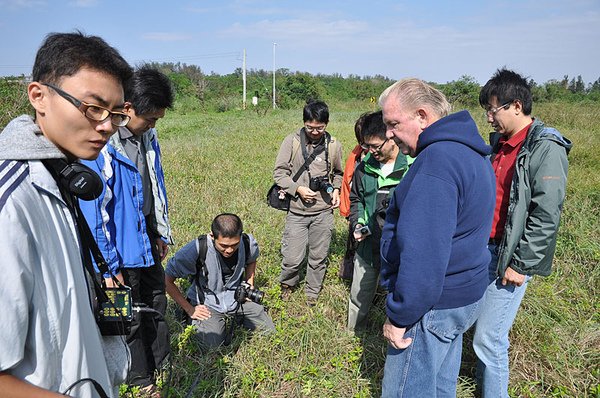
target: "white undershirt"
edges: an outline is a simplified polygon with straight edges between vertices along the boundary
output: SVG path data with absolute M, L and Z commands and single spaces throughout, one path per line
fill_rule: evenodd
M 380 163 L 380 167 L 381 173 L 384 177 L 386 177 L 391 173 L 392 173 L 394 166 L 394 162 L 391 162 L 386 164 Z

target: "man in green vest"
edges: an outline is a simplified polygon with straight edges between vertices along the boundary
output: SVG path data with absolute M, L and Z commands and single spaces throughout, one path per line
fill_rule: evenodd
M 347 328 L 354 331 L 365 327 L 368 312 L 377 288 L 380 264 L 379 244 L 383 225 L 388 204 L 394 189 L 408 169 L 408 159 L 406 155 L 400 153 L 399 148 L 395 141 L 386 137 L 386 127 L 383 121 L 382 112 L 378 111 L 365 116 L 361 132 L 362 146 L 369 153 L 357 167 L 352 180 L 350 196 L 350 210 L 349 221 L 353 229 L 354 237 L 358 244 L 354 260 L 354 273 L 348 306 L 348 319 Z

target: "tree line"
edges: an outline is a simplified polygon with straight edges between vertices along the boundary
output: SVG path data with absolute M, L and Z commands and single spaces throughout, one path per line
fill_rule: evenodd
M 298 106 L 310 98 L 321 99 L 331 103 L 357 100 L 362 101 L 373 101 L 387 87 L 395 81 L 382 75 L 368 76 L 349 75 L 345 77 L 340 74 L 312 74 L 305 72 L 295 72 L 285 68 L 276 70 L 276 103 L 278 107 L 286 109 Z M 199 66 L 182 63 L 151 63 L 150 65 L 159 69 L 169 76 L 175 88 L 178 110 L 185 113 L 198 110 L 223 112 L 240 108 L 242 104 L 242 68 L 237 68 L 233 73 L 224 75 L 204 73 Z M 600 102 L 600 77 L 595 81 L 586 85 L 581 76 L 571 77 L 565 74 L 561 80 L 555 79 L 540 84 L 531 79 L 530 83 L 535 103 L 544 102 Z M 0 78 L 0 128 L 17 115 L 30 112 L 24 86 L 27 81 L 25 76 Z M 428 82 L 442 91 L 456 108 L 465 107 L 470 108 L 477 107 L 480 85 L 473 77 L 465 75 L 456 80 L 442 84 L 433 82 Z M 266 111 L 272 105 L 272 71 L 250 69 L 247 73 L 247 97 L 248 107 Z M 258 106 L 251 105 L 251 100 L 255 95 L 258 99 Z
M 305 72 L 294 72 L 284 68 L 276 70 L 276 104 L 282 108 L 294 107 L 310 98 L 318 98 L 331 102 L 357 100 L 368 100 L 378 95 L 395 80 L 381 75 L 369 76 L 350 75 L 345 77 L 340 74 L 312 74 Z M 242 96 L 242 68 L 237 68 L 233 73 L 224 75 L 203 73 L 198 66 L 179 63 L 156 63 L 152 65 L 168 74 L 174 82 L 177 92 L 183 95 L 191 95 L 198 99 L 202 106 L 222 111 L 239 107 Z M 581 76 L 573 77 L 566 75 L 560 80 L 554 79 L 541 84 L 529 79 L 535 102 L 548 102 L 565 101 L 569 102 L 592 101 L 600 101 L 600 77 L 595 81 L 586 85 Z M 477 107 L 480 85 L 473 77 L 465 75 L 456 80 L 445 83 L 428 82 L 444 93 L 453 104 L 468 107 Z M 272 105 L 272 71 L 250 69 L 247 73 L 247 95 L 249 99 L 256 95 L 263 104 Z

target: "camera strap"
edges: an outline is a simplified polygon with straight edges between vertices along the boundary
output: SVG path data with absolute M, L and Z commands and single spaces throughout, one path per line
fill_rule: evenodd
M 108 302 L 109 298 L 102 289 L 96 277 L 91 260 L 90 252 L 89 237 L 91 237 L 91 232 L 87 223 L 81 212 L 77 199 L 74 194 L 68 191 L 64 185 L 56 182 L 62 197 L 75 221 L 76 227 L 81 240 L 81 248 L 82 260 L 84 267 L 90 274 L 94 286 L 94 290 L 99 300 L 106 299 Z M 78 384 L 87 381 L 91 382 L 98 395 L 102 398 L 109 398 L 102 386 L 97 381 L 92 378 L 85 378 L 77 381 L 67 388 L 63 395 L 65 395 Z M 102 261 L 98 263 L 100 268 L 102 263 L 107 270 L 107 266 L 95 242 L 92 237 L 93 245 L 98 254 Z M 51 175 L 57 181 L 57 177 L 53 170 L 49 169 Z M 93 303 L 89 303 L 92 305 L 92 312 L 94 312 Z M 91 251 L 94 252 L 93 248 Z
M 300 144 L 305 161 L 303 165 L 297 172 L 292 179 L 295 183 L 300 176 L 305 170 L 309 172 L 309 178 L 310 176 L 309 166 L 316 157 L 316 156 L 325 151 L 325 156 L 327 165 L 327 169 L 329 170 L 328 153 L 327 149 L 330 136 L 327 131 L 323 137 L 324 142 L 318 144 L 310 155 L 308 153 L 306 139 L 306 133 L 304 129 L 300 135 Z

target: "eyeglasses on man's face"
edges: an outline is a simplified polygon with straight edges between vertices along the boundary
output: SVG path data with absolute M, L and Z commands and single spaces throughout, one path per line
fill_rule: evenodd
M 326 127 L 326 125 L 318 126 L 311 126 L 307 124 L 306 123 L 304 127 L 306 131 L 306 132 L 311 133 L 314 131 L 321 133 L 325 131 Z
M 371 150 L 375 152 L 380 152 L 384 145 L 388 142 L 389 138 L 386 138 L 381 144 L 377 145 L 368 144 L 364 143 L 361 144 L 361 148 L 364 150 Z
M 511 104 L 512 104 L 513 101 L 509 101 L 509 102 L 497 107 L 489 109 L 485 109 L 484 114 L 486 118 L 490 117 L 494 117 L 499 110 L 504 109 Z
M 130 116 L 121 112 L 115 112 L 101 106 L 81 101 L 57 87 L 51 84 L 43 83 L 42 84 L 54 90 L 55 92 L 78 108 L 87 118 L 101 123 L 110 117 L 111 124 L 118 127 L 126 126 L 130 120 Z

